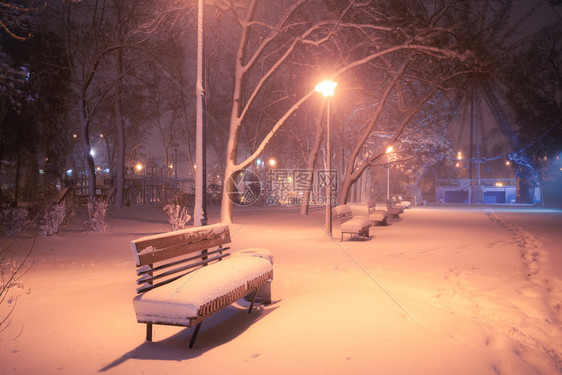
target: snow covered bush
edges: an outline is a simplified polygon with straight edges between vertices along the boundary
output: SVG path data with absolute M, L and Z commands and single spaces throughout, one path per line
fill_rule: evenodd
M 52 204 L 44 207 L 43 212 L 39 220 L 39 235 L 44 236 L 51 236 L 54 234 L 58 233 L 60 225 L 63 221 L 66 215 L 66 206 L 64 201 L 59 204 Z
M 178 204 L 171 204 L 164 206 L 163 211 L 166 212 L 169 218 L 169 223 L 173 231 L 178 230 L 184 229 L 186 227 L 187 223 L 191 218 L 187 211 L 187 207 L 182 207 Z
M 8 235 L 13 236 L 19 235 L 30 221 L 27 219 L 28 213 L 27 209 L 19 208 L 12 209 L 6 209 L 0 212 L 0 219 L 2 220 L 4 232 Z
M 16 258 L 17 251 L 12 251 L 6 247 L 1 247 L 0 252 L 0 333 L 10 325 L 11 321 L 10 317 L 15 308 L 19 292 L 23 291 L 24 287 L 21 277 L 28 271 L 30 267 L 26 266 L 27 261 L 31 253 L 31 249 L 24 258 L 20 260 Z M 26 292 L 29 294 L 30 290 Z
M 93 203 L 89 202 L 87 206 L 88 210 L 88 215 L 89 219 L 85 222 L 89 228 L 90 232 L 100 233 L 105 232 L 107 228 L 106 216 L 108 205 L 108 201 L 101 199 L 96 199 Z

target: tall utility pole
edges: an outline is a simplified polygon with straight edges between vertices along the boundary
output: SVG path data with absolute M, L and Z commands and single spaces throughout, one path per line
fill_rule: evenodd
M 205 79 L 204 64 L 204 0 L 198 0 L 197 49 L 197 65 L 196 88 L 196 158 L 195 195 L 194 226 L 202 226 L 207 225 L 206 200 L 206 134 L 204 113 L 205 109 L 205 97 L 204 83 Z

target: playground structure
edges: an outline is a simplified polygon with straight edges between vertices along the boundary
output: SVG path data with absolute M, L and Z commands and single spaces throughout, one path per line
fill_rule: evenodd
M 540 172 L 536 170 L 526 152 L 526 148 L 521 145 L 490 83 L 484 79 L 474 83 L 468 91 L 470 95 L 466 98 L 469 102 L 470 109 L 469 152 L 468 158 L 463 158 L 460 151 L 457 158 L 457 168 L 461 164 L 468 164 L 468 178 L 448 179 L 436 179 L 435 198 L 436 202 L 447 203 L 471 203 L 498 204 L 523 203 L 541 204 L 542 200 Z M 483 110 L 480 98 L 483 98 L 510 151 L 506 154 L 489 157 L 484 157 L 481 152 L 481 142 L 483 135 Z M 507 159 L 506 164 L 516 166 L 514 177 L 500 178 L 482 178 L 481 165 L 499 159 Z M 462 99 L 460 96 L 455 104 L 455 112 L 459 109 Z
M 438 179 L 436 182 L 436 202 L 449 203 L 472 203 L 495 204 L 516 203 L 516 183 L 515 179 L 483 179 L 479 180 L 463 179 Z
M 181 179 L 147 174 L 142 175 L 127 175 L 124 180 L 124 200 L 126 205 L 145 204 L 165 204 L 174 203 L 180 197 L 188 198 L 193 195 L 194 181 L 192 178 L 185 178 Z M 69 179 L 67 186 L 63 187 L 56 201 L 70 200 L 75 204 L 85 204 L 88 200 L 88 178 L 82 174 Z M 106 199 L 113 203 L 115 199 L 116 191 L 113 179 L 102 176 L 96 176 L 96 184 L 95 197 L 99 199 Z

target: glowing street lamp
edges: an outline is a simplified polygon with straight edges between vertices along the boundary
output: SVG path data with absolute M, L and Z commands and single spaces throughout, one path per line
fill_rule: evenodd
M 270 159 L 268 162 L 270 166 L 270 167 L 274 167 L 276 164 L 276 160 L 274 159 Z
M 334 89 L 338 84 L 335 82 L 326 80 L 319 83 L 315 86 L 315 91 L 321 93 L 327 100 L 327 106 L 326 104 L 327 112 L 326 116 L 327 126 L 326 155 L 326 165 L 327 173 L 330 173 L 331 167 L 331 137 L 330 114 L 330 102 L 329 98 L 334 95 Z M 332 236 L 332 215 L 331 211 L 332 207 L 330 183 L 326 183 L 326 188 L 326 220 L 326 231 Z
M 385 153 L 387 154 L 387 202 L 389 202 L 390 198 L 389 189 L 390 185 L 389 180 L 390 182 L 390 153 L 394 152 L 393 151 L 393 147 L 391 146 L 389 146 L 386 151 Z
M 334 95 L 334 91 L 338 84 L 335 82 L 327 80 L 326 80 L 319 83 L 315 86 L 315 91 L 320 93 L 325 97 L 333 96 Z

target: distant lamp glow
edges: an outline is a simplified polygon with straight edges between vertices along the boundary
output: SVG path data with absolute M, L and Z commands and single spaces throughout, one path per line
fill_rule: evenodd
M 389 146 L 386 151 L 385 153 L 388 153 L 386 154 L 393 152 L 393 146 Z
M 460 160 L 462 159 L 462 153 L 459 151 L 457 154 L 457 159 Z
M 103 138 L 104 137 L 102 133 L 100 133 L 99 137 L 100 135 L 100 138 Z
M 77 138 L 77 134 L 73 134 L 73 138 Z
M 508 159 L 505 164 L 506 164 L 506 166 L 512 165 L 511 164 L 509 160 Z
M 502 187 L 503 185 L 503 183 L 501 182 L 496 182 L 495 185 L 497 187 Z
M 274 159 L 270 159 L 268 162 L 271 167 L 274 167 L 276 164 L 276 160 Z
M 460 167 L 460 163 L 457 162 L 456 165 L 457 168 Z
M 90 151 L 90 155 L 93 157 L 95 157 L 95 152 L 92 148 Z
M 328 80 L 326 80 L 319 83 L 315 86 L 315 91 L 321 93 L 324 97 L 333 96 L 335 87 L 337 87 L 338 83 Z
M 139 163 L 135 166 L 135 167 L 137 171 L 140 171 L 138 172 L 142 171 L 143 167 L 143 165 Z

